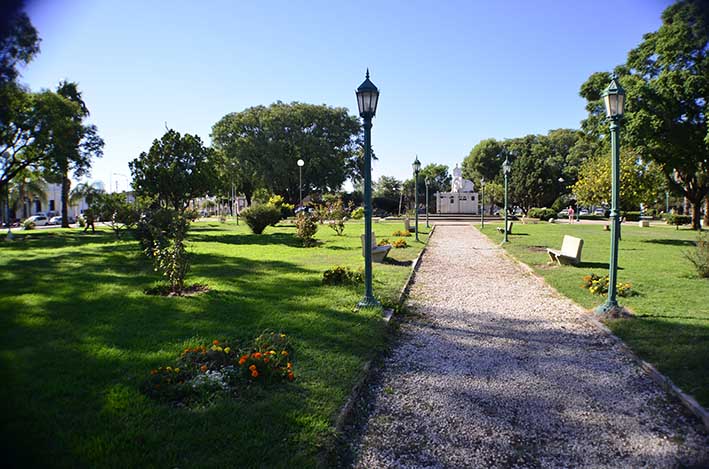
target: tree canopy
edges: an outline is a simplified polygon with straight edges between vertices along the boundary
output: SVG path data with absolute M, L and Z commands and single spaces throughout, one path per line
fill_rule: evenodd
M 182 136 L 176 130 L 168 130 L 160 140 L 155 139 L 149 151 L 141 153 L 139 157 L 130 162 L 129 165 L 133 179 L 133 186 L 137 195 L 149 198 L 155 203 L 164 208 L 170 208 L 183 213 L 192 199 L 209 194 L 215 180 L 214 167 L 214 151 L 204 146 L 200 138 L 189 134 Z
M 299 172 L 296 163 L 299 158 L 306 162 L 302 169 L 304 194 L 312 191 L 327 192 L 338 191 L 346 179 L 356 175 L 359 167 L 357 153 L 360 142 L 360 124 L 358 118 L 349 115 L 347 109 L 293 102 L 289 104 L 277 102 L 269 106 L 259 106 L 226 115 L 212 127 L 212 144 L 224 157 L 224 161 L 242 170 L 240 174 L 254 185 L 261 185 L 272 193 L 281 195 L 290 202 L 297 202 L 299 195 Z

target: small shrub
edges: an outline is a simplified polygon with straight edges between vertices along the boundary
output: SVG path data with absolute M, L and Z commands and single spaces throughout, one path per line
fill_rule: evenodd
M 556 218 L 558 212 L 550 208 L 532 208 L 528 211 L 527 216 L 531 218 L 537 218 L 543 220 L 548 220 L 551 218 Z
M 405 239 L 401 238 L 397 238 L 399 239 L 394 240 L 392 244 L 393 247 L 398 248 L 404 248 L 408 247 L 408 245 Z
M 377 242 L 378 247 L 379 246 L 382 246 L 391 244 L 388 238 L 384 238 Z
M 639 211 L 626 211 L 622 213 L 622 217 L 624 217 L 626 221 L 632 222 L 633 221 L 638 221 L 640 220 L 641 212 Z
M 326 204 L 327 217 L 330 228 L 334 230 L 338 236 L 342 236 L 345 228 L 345 221 L 347 218 L 347 210 L 344 205 L 341 196 L 336 199 L 329 201 Z
M 590 293 L 598 295 L 603 295 L 608 293 L 609 281 L 609 277 L 608 275 L 601 277 L 593 273 L 590 274 L 583 277 L 583 282 L 581 285 L 582 288 L 588 289 Z M 625 297 L 637 295 L 636 293 L 632 288 L 632 284 L 628 283 L 618 282 L 616 285 L 616 291 L 618 296 Z
M 275 226 L 281 219 L 281 214 L 280 210 L 273 206 L 266 204 L 248 207 L 241 214 L 248 226 L 254 234 L 262 234 L 267 226 Z
M 22 222 L 22 226 L 24 230 L 32 230 L 36 228 L 36 224 L 32 221 L 28 219 Z
M 295 205 L 287 203 L 283 197 L 279 195 L 272 195 L 268 201 L 268 205 L 272 206 L 276 208 L 280 211 L 282 220 L 294 215 Z
M 305 211 L 300 211 L 296 217 L 296 237 L 302 241 L 304 247 L 310 247 L 316 244 L 314 237 L 318 229 L 318 226 L 316 221 L 316 217 Z
M 668 213 L 663 215 L 663 217 L 668 225 L 675 225 L 678 229 L 680 225 L 691 224 L 691 216 L 687 215 L 684 215 Z
M 699 276 L 703 278 L 709 278 L 709 238 L 704 234 L 700 234 L 696 243 L 695 249 L 683 253 L 686 258 L 693 264 Z
M 411 233 L 403 230 L 398 230 L 394 232 L 393 231 L 392 236 L 397 237 L 410 237 L 411 235 Z
M 362 219 L 364 216 L 364 208 L 362 207 L 357 207 L 357 208 L 353 210 L 350 217 L 356 220 Z
M 360 271 L 352 271 L 349 267 L 341 266 L 334 266 L 323 273 L 322 284 L 327 285 L 359 284 L 364 281 L 363 273 Z

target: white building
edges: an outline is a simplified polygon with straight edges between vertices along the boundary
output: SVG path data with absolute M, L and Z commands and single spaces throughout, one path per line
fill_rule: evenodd
M 475 190 L 473 182 L 462 178 L 462 171 L 457 164 L 453 171 L 453 178 L 451 192 L 438 192 L 435 194 L 436 200 L 436 209 L 438 214 L 479 214 L 479 207 L 478 194 Z

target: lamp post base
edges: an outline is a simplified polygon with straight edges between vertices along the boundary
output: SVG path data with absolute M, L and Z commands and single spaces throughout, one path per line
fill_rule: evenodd
M 625 309 L 616 302 L 607 301 L 593 310 L 597 318 L 612 319 L 628 316 L 628 314 Z
M 371 308 L 380 307 L 381 303 L 373 297 L 369 297 L 365 296 L 357 304 L 357 309 L 366 308 Z

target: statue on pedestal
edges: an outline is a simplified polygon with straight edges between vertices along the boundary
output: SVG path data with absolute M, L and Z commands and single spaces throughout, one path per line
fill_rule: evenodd
M 451 192 L 474 192 L 474 186 L 473 182 L 462 177 L 462 171 L 457 164 L 453 170 L 453 178 Z

